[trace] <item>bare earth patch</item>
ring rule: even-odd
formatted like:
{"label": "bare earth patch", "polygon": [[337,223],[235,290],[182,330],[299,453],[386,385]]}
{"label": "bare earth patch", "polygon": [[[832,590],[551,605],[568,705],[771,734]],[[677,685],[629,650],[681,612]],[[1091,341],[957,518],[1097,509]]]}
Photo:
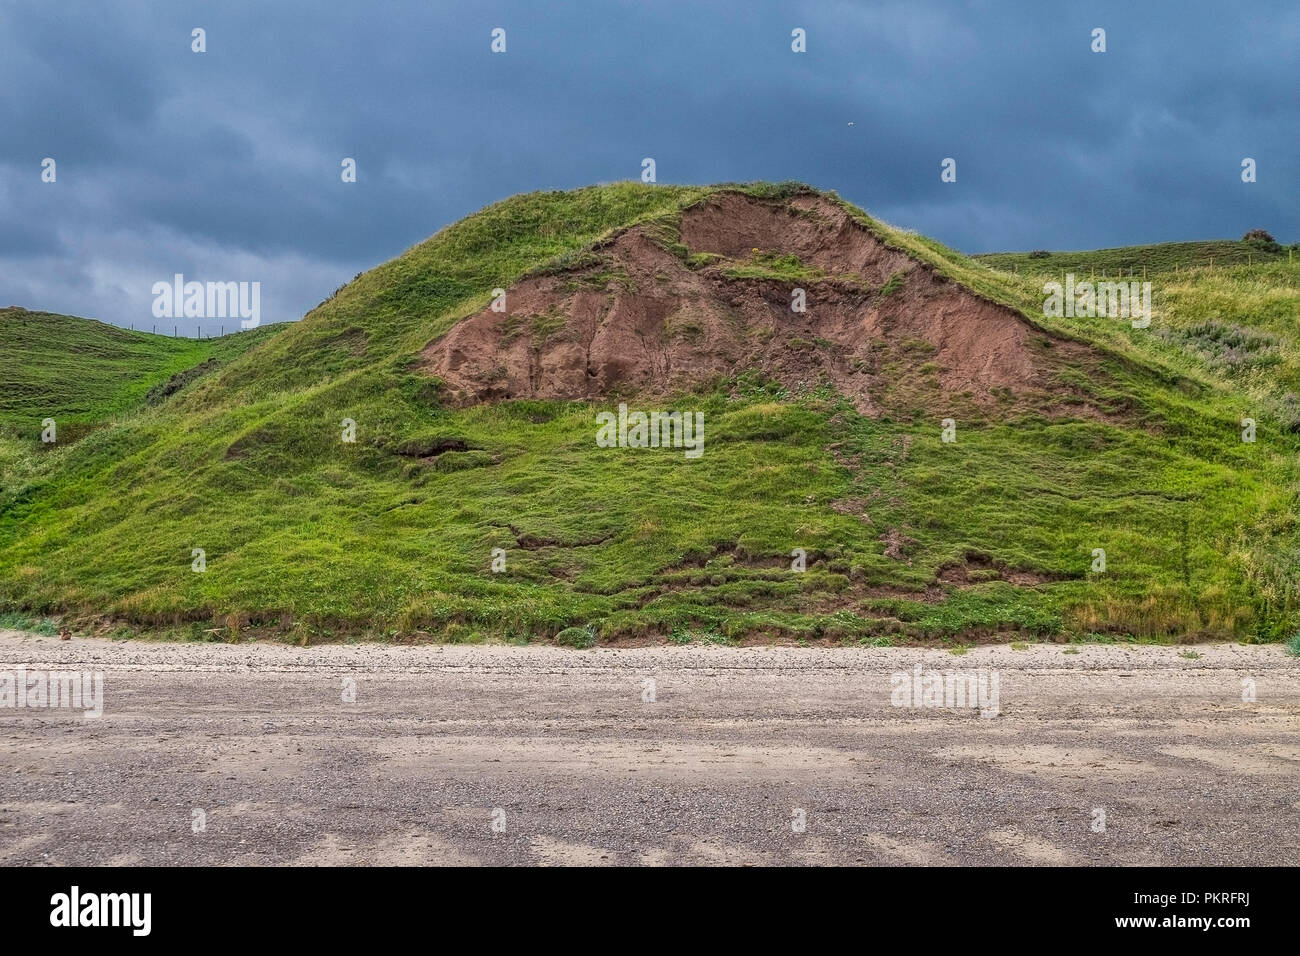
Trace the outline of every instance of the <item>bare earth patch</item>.
{"label": "bare earth patch", "polygon": [[[625,394],[667,395],[756,369],[796,390],[829,382],[863,412],[875,416],[899,395],[923,394],[987,405],[995,400],[992,392],[1050,394],[1053,367],[1044,350],[1031,348],[1030,337],[1044,337],[1014,311],[981,298],[905,254],[889,248],[835,204],[819,196],[778,203],[725,192],[681,214],[681,240],[691,254],[713,253],[710,263],[692,266],[655,239],[649,227],[632,227],[596,251],[602,262],[561,274],[529,277],[507,290],[504,313],[488,309],[464,319],[423,351],[424,368],[444,381],[449,399],[463,403],[521,398],[592,399]],[[794,255],[808,277],[733,277],[727,271]],[[807,312],[791,311],[793,289],[805,289]],[[1055,340],[1053,353],[1074,355],[1082,346]]]}

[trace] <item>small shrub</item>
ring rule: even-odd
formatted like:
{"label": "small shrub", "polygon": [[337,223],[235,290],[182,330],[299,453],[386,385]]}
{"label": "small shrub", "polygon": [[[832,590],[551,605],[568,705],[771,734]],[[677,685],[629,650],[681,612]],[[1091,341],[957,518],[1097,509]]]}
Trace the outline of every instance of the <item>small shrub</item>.
{"label": "small shrub", "polygon": [[1270,233],[1262,229],[1252,229],[1243,235],[1243,242],[1248,244],[1262,251],[1280,253],[1283,247],[1278,243]]}
{"label": "small shrub", "polygon": [[1214,369],[1221,372],[1231,372],[1274,365],[1281,361],[1278,337],[1238,325],[1204,320],[1185,329],[1161,330],[1159,334],[1162,338],[1180,345],[1195,353]]}

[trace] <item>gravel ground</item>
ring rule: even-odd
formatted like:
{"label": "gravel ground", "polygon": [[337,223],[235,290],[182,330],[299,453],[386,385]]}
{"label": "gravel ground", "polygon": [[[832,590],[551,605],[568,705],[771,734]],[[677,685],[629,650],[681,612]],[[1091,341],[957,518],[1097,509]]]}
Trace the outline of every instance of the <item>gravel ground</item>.
{"label": "gravel ground", "polygon": [[[1300,663],[1278,646],[1214,645],[1195,648],[1111,646],[980,647],[958,657],[941,650],[670,647],[576,651],[548,648],[361,645],[314,647],[61,640],[0,631],[0,680],[17,669],[103,672],[104,715],[90,720],[74,709],[0,707],[0,862],[7,865],[326,864],[1294,864],[1300,861]],[[892,674],[925,670],[997,673],[997,716],[968,707],[902,707],[891,704]],[[1255,701],[1242,701],[1245,680],[1254,681]]]}

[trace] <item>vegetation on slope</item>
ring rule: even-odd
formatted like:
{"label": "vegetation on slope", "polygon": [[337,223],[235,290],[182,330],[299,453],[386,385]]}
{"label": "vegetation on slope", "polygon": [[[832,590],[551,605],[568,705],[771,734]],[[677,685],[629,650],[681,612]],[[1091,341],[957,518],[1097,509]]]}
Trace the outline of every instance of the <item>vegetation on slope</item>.
{"label": "vegetation on slope", "polygon": [[273,331],[273,326],[214,339],[177,338],[127,330],[92,320],[13,307],[0,310],[0,355],[6,359],[0,373],[0,427],[16,434],[38,436],[42,419],[53,416],[61,429],[70,426],[69,439],[96,425],[139,406],[145,399],[166,389],[170,379],[205,363],[219,364],[239,354]]}
{"label": "vegetation on slope", "polygon": [[1235,240],[1211,240],[1142,245],[1083,251],[1045,251],[982,254],[974,257],[979,262],[1001,271],[1054,274],[1071,271],[1080,275],[1115,276],[1151,277],[1158,273],[1179,272],[1186,269],[1215,268],[1294,261],[1295,247],[1285,248],[1275,242]]}
{"label": "vegetation on slope", "polygon": [[[40,455],[68,447],[95,430],[135,415],[143,408],[159,404],[176,391],[222,365],[276,331],[274,326],[214,339],[195,340],[130,331],[93,320],[10,307],[0,310],[0,503],[40,472]],[[44,422],[54,420],[56,442],[43,442]]]}
{"label": "vegetation on slope", "polygon": [[[1020,310],[1032,324],[1094,346],[1072,373],[1102,416],[1045,417],[1024,406],[961,423],[957,444],[940,442],[941,409],[923,392],[901,396],[888,413],[868,419],[819,382],[796,389],[747,374],[681,398],[708,423],[703,457],[595,447],[594,414],[607,404],[531,400],[451,409],[414,360],[428,343],[525,275],[582,262],[594,243],[637,222],[656,226],[671,249],[679,210],[725,187],[780,201],[803,186],[679,187],[625,184],[515,197],[473,215],[356,280],[307,316],[161,400],[118,415],[125,398],[102,397],[96,432],[40,456],[29,434],[26,464],[0,482],[0,610],[99,616],[150,630],[228,637],[250,628],[302,640],[357,634],[397,637],[545,639],[577,627],[601,641],[699,635],[716,639],[787,638],[871,642],[1016,634],[1287,637],[1297,624],[1296,434],[1284,416],[1295,369],[1297,267],[1285,262],[1183,273],[1157,290],[1157,319],[1144,331],[1117,320],[1046,319],[1040,278],[1004,272],[845,208],[881,238],[987,297]],[[762,253],[731,266],[816,285],[817,275]],[[1248,337],[1229,345],[1207,322],[1241,327]],[[1277,361],[1238,362],[1229,351],[1266,349]],[[1242,443],[1240,420],[1258,418],[1257,442]],[[807,551],[807,573],[791,571],[793,549]],[[505,550],[506,571],[492,572],[493,548]],[[356,443],[342,442],[344,419],[356,422]],[[1096,548],[1106,549],[1106,572],[1092,572]],[[200,547],[207,571],[191,570]]]}

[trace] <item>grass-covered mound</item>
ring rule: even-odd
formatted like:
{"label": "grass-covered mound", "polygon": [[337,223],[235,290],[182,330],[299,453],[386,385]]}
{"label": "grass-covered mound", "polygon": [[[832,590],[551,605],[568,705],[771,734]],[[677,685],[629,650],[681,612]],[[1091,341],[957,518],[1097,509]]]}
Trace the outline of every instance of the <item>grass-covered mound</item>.
{"label": "grass-covered mound", "polygon": [[[219,359],[167,396],[149,390],[191,362],[176,355],[79,406],[57,367],[35,379],[51,384],[4,421],[0,486],[0,611],[83,615],[157,632],[227,636],[251,629],[303,640],[347,635],[520,640],[795,639],[867,642],[971,638],[995,634],[1286,637],[1297,626],[1296,430],[1296,316],[1300,269],[1286,262],[1181,271],[1156,286],[1156,316],[1147,330],[1114,319],[1045,319],[1040,277],[1004,272],[844,207],[855,221],[908,260],[1024,317],[1031,351],[1065,399],[1009,388],[963,405],[928,349],[895,342],[873,373],[890,386],[868,413],[826,381],[739,370],[639,407],[699,410],[706,421],[705,454],[597,447],[595,416],[619,399],[455,402],[421,356],[456,324],[488,308],[494,292],[543,275],[588,277],[611,238],[638,226],[684,263],[724,281],[774,283],[855,295],[851,281],[762,249],[734,258],[692,252],[679,234],[683,210],[733,190],[779,204],[809,192],[799,186],[676,187],[623,184],[520,196],[486,208],[352,282],[304,318]],[[101,427],[51,450],[37,439],[42,402],[73,408]],[[892,280],[860,289],[867,307],[884,309],[897,292]],[[957,443],[940,441],[953,402],[960,406]],[[5,348],[5,367],[24,365],[22,343]],[[1257,419],[1257,441],[1241,442],[1241,418]],[[807,572],[791,570],[793,549],[806,551]],[[194,548],[206,552],[206,572],[192,571]],[[1095,548],[1106,550],[1106,571],[1093,572]],[[355,422],[356,442],[342,441],[344,419]],[[504,551],[505,571],[492,571],[494,548]]]}

